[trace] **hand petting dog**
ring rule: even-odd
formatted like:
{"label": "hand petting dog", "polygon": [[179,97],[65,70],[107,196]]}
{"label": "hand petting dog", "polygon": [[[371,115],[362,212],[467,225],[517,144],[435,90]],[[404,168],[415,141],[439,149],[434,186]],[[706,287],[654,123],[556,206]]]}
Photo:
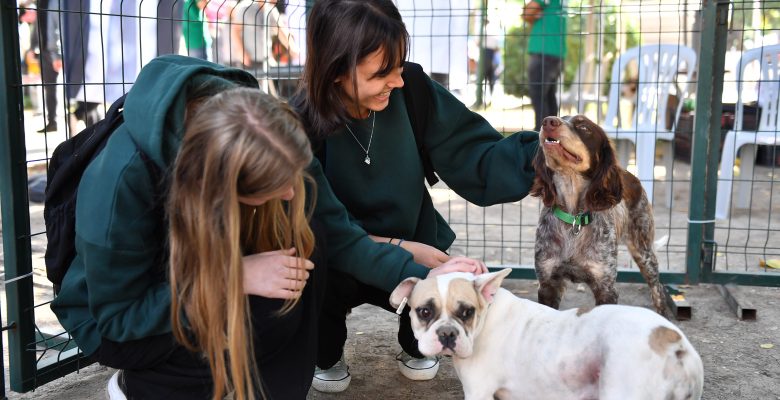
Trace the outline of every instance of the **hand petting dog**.
{"label": "hand petting dog", "polygon": [[[433,270],[428,273],[438,274],[452,272],[467,272],[479,274],[489,271],[482,261],[477,260],[464,257],[453,257],[433,246],[423,243],[410,240],[404,240],[393,238],[389,238],[370,234],[369,236],[374,242],[393,244],[394,239],[396,245],[411,253],[416,263],[421,264]],[[438,268],[447,266],[439,270]]]}

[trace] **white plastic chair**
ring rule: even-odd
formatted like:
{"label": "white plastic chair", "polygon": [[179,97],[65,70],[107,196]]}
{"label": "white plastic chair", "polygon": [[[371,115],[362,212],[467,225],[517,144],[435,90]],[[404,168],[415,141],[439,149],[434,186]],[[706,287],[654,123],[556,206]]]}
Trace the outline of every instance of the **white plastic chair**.
{"label": "white plastic chair", "polygon": [[[739,184],[735,193],[735,208],[745,208],[749,206],[751,183],[757,145],[780,145],[780,132],[778,132],[778,109],[780,105],[780,45],[772,45],[746,50],[737,63],[737,100],[735,108],[734,129],[727,132],[724,142],[717,188],[716,209],[716,218],[721,219],[728,218],[732,194],[733,170],[737,153],[741,160]],[[756,131],[743,131],[744,107],[742,92],[746,68],[753,62],[759,62],[758,101],[760,116]]]}
{"label": "white plastic chair", "polygon": [[[653,201],[654,173],[656,141],[661,139],[663,146],[663,158],[667,176],[666,204],[670,207],[672,202],[671,181],[673,156],[672,149],[674,131],[683,102],[688,93],[688,86],[696,67],[696,54],[692,48],[675,44],[652,44],[629,49],[618,57],[613,65],[608,100],[608,108],[604,125],[605,130],[609,136],[616,140],[619,160],[624,167],[628,164],[630,142],[635,147],[637,175],[651,202]],[[620,111],[621,88],[626,76],[626,67],[632,62],[636,62],[638,67],[637,86],[633,115],[629,126],[622,126]],[[671,130],[667,129],[667,102],[670,94],[678,95],[680,100],[675,113]],[[684,81],[678,83],[678,76],[684,71],[685,77]]]}
{"label": "white plastic chair", "polygon": [[[601,105],[607,101],[606,96],[600,94],[602,88],[602,84],[606,81],[606,72],[602,72],[602,69],[607,70],[592,57],[588,57],[580,63],[570,87],[567,91],[563,91],[559,93],[559,103],[561,109],[573,109],[572,114],[584,114],[588,103],[596,104],[596,121],[600,121],[602,117],[603,113]],[[559,87],[563,87],[562,74]]]}

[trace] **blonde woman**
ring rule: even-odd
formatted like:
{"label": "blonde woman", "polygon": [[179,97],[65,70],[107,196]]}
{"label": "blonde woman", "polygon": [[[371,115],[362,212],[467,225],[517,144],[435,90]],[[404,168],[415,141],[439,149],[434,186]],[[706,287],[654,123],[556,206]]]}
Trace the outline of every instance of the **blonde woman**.
{"label": "blonde woman", "polygon": [[76,243],[77,255],[52,306],[64,327],[69,330],[87,357],[119,370],[108,383],[108,398],[167,399],[221,399],[229,395],[236,399],[305,399],[314,371],[318,308],[324,287],[324,263],[318,260],[322,243],[310,227],[305,210],[304,168],[313,160],[309,143],[291,108],[256,89],[257,82],[247,73],[187,57],[165,56],[155,59],[143,69],[125,100],[124,121],[86,172],[79,187],[76,217]]}
{"label": "blonde woman", "polygon": [[[314,239],[305,214],[303,170],[311,160],[311,151],[300,126],[290,110],[275,99],[256,90],[240,89],[223,92],[205,101],[188,123],[182,147],[174,165],[167,213],[170,223],[170,253],[173,333],[190,350],[203,352],[207,357],[214,382],[214,398],[222,398],[229,389],[235,391],[235,399],[253,398],[262,391],[258,384],[263,381],[275,398],[304,398],[306,381],[294,382],[287,365],[314,358],[305,352],[307,345],[295,339],[305,339],[314,325],[313,309],[308,320],[304,320],[306,307],[297,307],[313,264],[308,259],[313,252]],[[257,377],[256,360],[274,366]],[[204,231],[204,221],[213,221],[209,229]],[[312,370],[310,361],[308,371],[297,371],[304,375]],[[275,356],[275,352],[286,353],[283,357]]]}

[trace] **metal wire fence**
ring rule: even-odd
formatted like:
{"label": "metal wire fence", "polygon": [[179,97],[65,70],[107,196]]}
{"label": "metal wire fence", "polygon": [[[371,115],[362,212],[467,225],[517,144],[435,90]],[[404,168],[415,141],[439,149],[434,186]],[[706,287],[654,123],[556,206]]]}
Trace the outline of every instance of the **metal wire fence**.
{"label": "metal wire fence", "polygon": [[[540,86],[549,87],[557,105],[549,114],[585,114],[605,128],[615,142],[621,164],[639,177],[654,204],[657,250],[665,281],[780,285],[779,275],[764,260],[780,260],[780,138],[777,127],[780,1],[615,1],[571,0],[536,22],[524,21],[524,2],[509,0],[397,0],[398,6],[412,38],[410,60],[421,63],[431,76],[505,133],[535,128],[534,105]],[[304,45],[307,1],[268,2],[219,0],[5,1],[0,6],[2,66],[0,70],[0,122],[4,133],[0,174],[6,314],[8,376],[13,391],[29,391],[86,363],[47,307],[54,295],[46,276],[42,258],[46,247],[42,199],[47,161],[56,145],[101,118],[112,102],[129,89],[142,66],[157,55],[173,53],[195,56],[253,71],[265,90],[284,98],[292,94],[307,54]],[[436,206],[458,235],[450,253],[484,259],[491,266],[508,265],[517,268],[516,277],[533,278],[534,237],[540,206],[537,198],[483,208],[468,203],[441,183],[429,189]],[[561,74],[541,81],[533,80],[533,54],[562,48]],[[621,280],[641,281],[625,248],[618,255]],[[531,43],[540,37],[545,44],[541,48]]]}

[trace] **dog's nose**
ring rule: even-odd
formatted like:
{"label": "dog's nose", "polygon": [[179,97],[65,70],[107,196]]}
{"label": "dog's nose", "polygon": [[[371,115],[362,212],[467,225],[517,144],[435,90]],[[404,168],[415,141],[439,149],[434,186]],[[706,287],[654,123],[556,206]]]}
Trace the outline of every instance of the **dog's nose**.
{"label": "dog's nose", "polygon": [[545,118],[544,118],[542,123],[542,127],[548,129],[554,128],[560,126],[561,124],[561,119],[555,116],[549,116]]}
{"label": "dog's nose", "polygon": [[440,342],[444,348],[448,348],[454,351],[458,334],[457,328],[446,326],[444,326],[437,329],[437,334]]}

